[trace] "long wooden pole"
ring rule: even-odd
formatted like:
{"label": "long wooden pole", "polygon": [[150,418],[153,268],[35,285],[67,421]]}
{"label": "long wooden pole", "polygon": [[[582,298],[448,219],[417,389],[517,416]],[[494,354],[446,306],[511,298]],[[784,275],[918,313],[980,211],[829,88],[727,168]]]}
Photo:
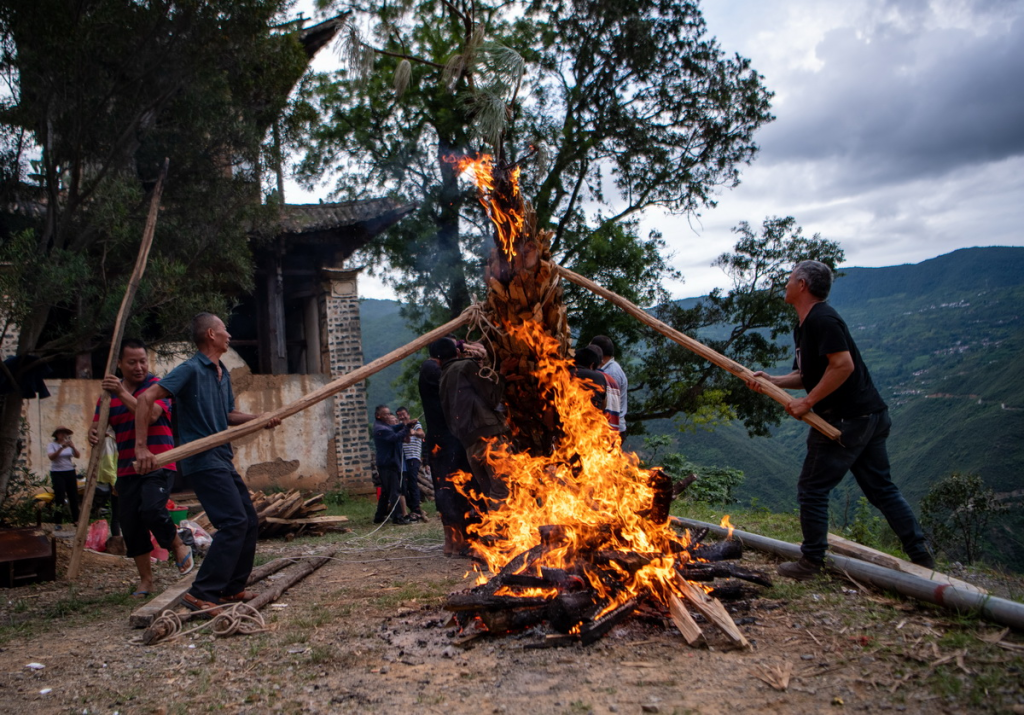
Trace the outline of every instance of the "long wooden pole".
{"label": "long wooden pole", "polygon": [[273,419],[284,419],[347,389],[389,366],[409,356],[438,339],[446,336],[471,321],[473,313],[467,310],[457,318],[423,335],[404,346],[336,379],[299,399],[274,411],[265,413],[253,420],[185,444],[155,456],[157,467],[186,458],[264,429]]}
{"label": "long wooden pole", "polygon": [[[670,339],[746,382],[754,380],[761,385],[763,393],[785,406],[793,399],[786,391],[763,379],[755,378],[752,371],[694,339],[658,320],[631,302],[594,282],[564,267],[557,266],[558,273],[568,280],[597,294]],[[842,435],[840,431],[812,412],[801,419],[829,438],[838,441]]]}
{"label": "long wooden pole", "polygon": [[[162,192],[168,169],[169,160],[165,159],[152,194],[139,252],[133,272],[129,280],[117,317],[108,355],[105,374],[114,374],[126,323],[147,263],[153,240]],[[105,444],[104,436],[108,425],[111,395],[104,389],[101,396],[97,430],[100,440],[91,451],[87,471],[85,491],[80,513],[73,550],[67,574],[69,579],[76,579],[79,575],[83,550],[87,535],[98,470],[99,460],[103,453]]]}

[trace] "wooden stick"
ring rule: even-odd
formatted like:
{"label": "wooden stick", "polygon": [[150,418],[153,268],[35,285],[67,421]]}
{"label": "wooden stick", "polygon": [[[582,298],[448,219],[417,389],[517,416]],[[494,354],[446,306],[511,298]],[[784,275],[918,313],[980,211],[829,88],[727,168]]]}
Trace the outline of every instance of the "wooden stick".
{"label": "wooden stick", "polygon": [[[152,193],[146,222],[135,266],[127,285],[115,323],[115,328],[111,340],[105,375],[115,373],[121,343],[131,307],[147,263],[153,240],[160,202],[170,160],[165,159]],[[97,430],[100,439],[91,451],[87,471],[85,490],[72,553],[67,574],[70,580],[76,579],[80,572],[82,556],[89,526],[90,515],[96,484],[99,461],[105,446],[105,435],[108,423],[111,395],[104,389],[101,396]]]}
{"label": "wooden stick", "polygon": [[156,455],[156,467],[178,461],[264,429],[273,419],[284,419],[345,390],[425,347],[434,341],[447,335],[470,322],[473,314],[467,310],[457,318],[421,336],[412,342],[336,379],[313,392],[277,410],[265,413],[253,420],[185,444]]}
{"label": "wooden stick", "polygon": [[[763,393],[785,406],[794,399],[784,390],[763,379],[755,378],[749,369],[653,317],[628,300],[564,267],[556,266],[557,272],[568,280],[597,294],[670,339],[746,382],[754,380],[761,386]],[[808,413],[801,419],[829,438],[838,441],[842,433],[815,413]]]}
{"label": "wooden stick", "polygon": [[699,640],[704,640],[704,635],[700,628],[696,623],[685,607],[682,601],[676,594],[672,593],[669,599],[669,607],[671,619],[688,644],[692,646]]}
{"label": "wooden stick", "polygon": [[682,594],[697,611],[720,630],[737,645],[745,649],[751,650],[752,646],[742,634],[722,604],[716,599],[711,598],[704,591],[683,579],[679,578],[676,583]]}

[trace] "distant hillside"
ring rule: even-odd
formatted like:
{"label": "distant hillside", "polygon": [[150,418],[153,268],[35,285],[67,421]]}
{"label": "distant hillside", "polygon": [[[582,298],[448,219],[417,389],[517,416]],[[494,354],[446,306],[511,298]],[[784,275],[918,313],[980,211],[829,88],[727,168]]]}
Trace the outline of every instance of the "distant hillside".
{"label": "distant hillside", "polygon": [[[399,312],[400,308],[398,302],[387,300],[365,299],[360,302],[360,318],[364,363],[368,363],[408,343],[417,337],[406,325]],[[412,356],[404,361],[391,366],[368,379],[367,394],[368,421],[372,421],[373,410],[377,404],[387,404],[394,409],[399,406],[395,403],[396,390],[393,383],[398,379],[406,362],[421,362],[423,357]]]}

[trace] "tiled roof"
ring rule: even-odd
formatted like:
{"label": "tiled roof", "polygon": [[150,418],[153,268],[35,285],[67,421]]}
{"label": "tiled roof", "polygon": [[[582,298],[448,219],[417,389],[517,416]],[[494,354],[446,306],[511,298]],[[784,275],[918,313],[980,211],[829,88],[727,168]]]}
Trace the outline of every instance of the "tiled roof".
{"label": "tiled roof", "polygon": [[[410,205],[401,205],[389,198],[379,198],[350,202],[310,204],[287,204],[281,207],[279,229],[282,234],[299,234],[326,231],[384,220],[387,225],[407,214],[414,207]],[[390,222],[388,214],[399,213]]]}

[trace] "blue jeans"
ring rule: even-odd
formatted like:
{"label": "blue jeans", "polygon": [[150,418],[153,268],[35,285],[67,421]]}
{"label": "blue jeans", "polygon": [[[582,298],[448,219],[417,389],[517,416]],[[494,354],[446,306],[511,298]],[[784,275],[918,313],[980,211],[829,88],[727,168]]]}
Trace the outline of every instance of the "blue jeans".
{"label": "blue jeans", "polygon": [[229,467],[219,467],[187,474],[192,486],[211,523],[217,531],[189,592],[195,597],[207,601],[216,602],[220,596],[231,596],[243,591],[252,569],[257,546],[258,518],[246,486],[236,471]]}
{"label": "blue jeans", "polygon": [[798,499],[803,540],[801,548],[804,557],[816,563],[823,562],[827,546],[829,496],[848,471],[852,473],[870,503],[881,512],[901,542],[906,553],[913,560],[925,559],[929,554],[923,532],[909,505],[891,479],[886,443],[892,425],[887,409],[875,413],[854,418],[828,420],[842,432],[841,445],[811,428],[807,440],[807,454],[798,483]]}

